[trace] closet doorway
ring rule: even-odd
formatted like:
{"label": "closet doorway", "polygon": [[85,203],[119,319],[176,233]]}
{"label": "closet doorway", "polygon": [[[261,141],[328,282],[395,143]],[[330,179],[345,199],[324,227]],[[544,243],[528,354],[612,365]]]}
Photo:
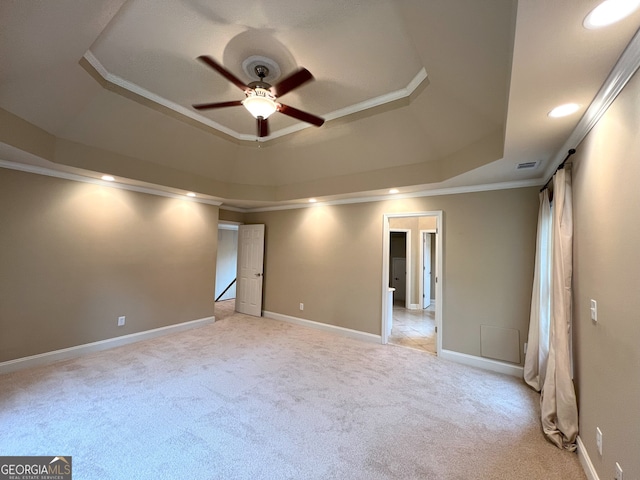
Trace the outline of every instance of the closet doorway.
{"label": "closet doorway", "polygon": [[218,242],[216,266],[216,281],[214,295],[215,303],[214,310],[216,321],[232,316],[235,311],[238,244],[238,234],[239,224],[233,223],[220,222],[218,225]]}

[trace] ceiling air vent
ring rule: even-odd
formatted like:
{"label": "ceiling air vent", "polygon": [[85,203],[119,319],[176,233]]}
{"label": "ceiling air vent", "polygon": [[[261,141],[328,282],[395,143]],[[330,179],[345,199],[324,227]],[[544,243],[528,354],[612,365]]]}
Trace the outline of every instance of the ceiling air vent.
{"label": "ceiling air vent", "polygon": [[525,162],[517,164],[516,169],[519,170],[530,169],[534,169],[538,166],[539,162],[537,161],[534,161],[530,162]]}

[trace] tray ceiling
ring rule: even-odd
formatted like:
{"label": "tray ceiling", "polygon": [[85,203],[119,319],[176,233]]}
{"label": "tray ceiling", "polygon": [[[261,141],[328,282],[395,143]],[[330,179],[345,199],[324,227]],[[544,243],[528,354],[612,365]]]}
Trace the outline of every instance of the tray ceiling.
{"label": "tray ceiling", "polygon": [[[0,160],[34,165],[96,177],[109,172],[122,183],[147,185],[173,192],[194,191],[201,197],[240,207],[278,205],[305,201],[310,196],[331,199],[363,197],[399,187],[401,193],[486,184],[524,184],[542,181],[640,24],[640,12],[620,23],[600,30],[586,30],[581,23],[597,0],[565,0],[557,2],[498,0],[372,0],[365,3],[346,0],[213,1],[209,0],[58,0],[54,2],[7,1],[0,3],[0,113],[5,127],[0,132]],[[242,106],[198,113],[191,104],[243,99],[243,92],[195,59],[200,55],[210,55],[245,82],[253,80],[243,71],[242,62],[255,54],[276,60],[283,76],[304,66],[316,79],[282,98],[284,103],[323,117],[328,121],[319,129],[277,113],[270,118],[272,135],[256,142],[255,121]],[[550,120],[546,115],[554,106],[571,101],[581,105],[575,116]],[[516,170],[517,163],[534,162],[536,169]]]}

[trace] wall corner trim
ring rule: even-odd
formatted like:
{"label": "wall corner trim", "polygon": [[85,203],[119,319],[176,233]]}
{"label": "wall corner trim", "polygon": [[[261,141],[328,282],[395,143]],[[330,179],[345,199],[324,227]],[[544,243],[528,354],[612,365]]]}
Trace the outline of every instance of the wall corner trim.
{"label": "wall corner trim", "polygon": [[441,349],[439,356],[443,359],[457,363],[475,367],[491,371],[510,375],[522,378],[523,376],[523,367],[516,365],[467,354],[462,353],[449,350]]}
{"label": "wall corner trim", "polygon": [[263,311],[263,315],[264,317],[289,323],[312,328],[336,334],[342,336],[372,343],[381,343],[381,336],[373,334],[350,329],[338,326],[308,320],[268,311]]}
{"label": "wall corner trim", "polygon": [[592,463],[585,446],[579,435],[577,438],[577,450],[580,463],[583,469],[588,480],[600,480],[594,466]]}
{"label": "wall corner trim", "polygon": [[75,358],[80,356],[129,344],[173,333],[175,333],[199,327],[215,322],[215,317],[212,316],[149,330],[116,337],[104,340],[76,346],[16,359],[3,362],[0,363],[0,375],[37,366],[41,366],[64,360]]}

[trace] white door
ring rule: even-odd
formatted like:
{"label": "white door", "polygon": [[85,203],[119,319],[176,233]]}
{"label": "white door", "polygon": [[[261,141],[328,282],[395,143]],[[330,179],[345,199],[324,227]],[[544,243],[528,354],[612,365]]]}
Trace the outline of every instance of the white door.
{"label": "white door", "polygon": [[390,287],[388,290],[387,316],[387,330],[386,334],[387,338],[391,336],[391,332],[393,327],[393,311],[394,295],[395,289]]}
{"label": "white door", "polygon": [[265,226],[261,224],[259,225],[243,225],[239,226],[238,240],[238,278],[236,296],[236,309],[238,312],[261,317],[262,307],[263,269],[264,249],[264,238]]}
{"label": "white door", "polygon": [[423,233],[423,309],[429,307],[431,303],[431,277],[432,273],[431,258],[431,241],[432,237],[430,233]]}

